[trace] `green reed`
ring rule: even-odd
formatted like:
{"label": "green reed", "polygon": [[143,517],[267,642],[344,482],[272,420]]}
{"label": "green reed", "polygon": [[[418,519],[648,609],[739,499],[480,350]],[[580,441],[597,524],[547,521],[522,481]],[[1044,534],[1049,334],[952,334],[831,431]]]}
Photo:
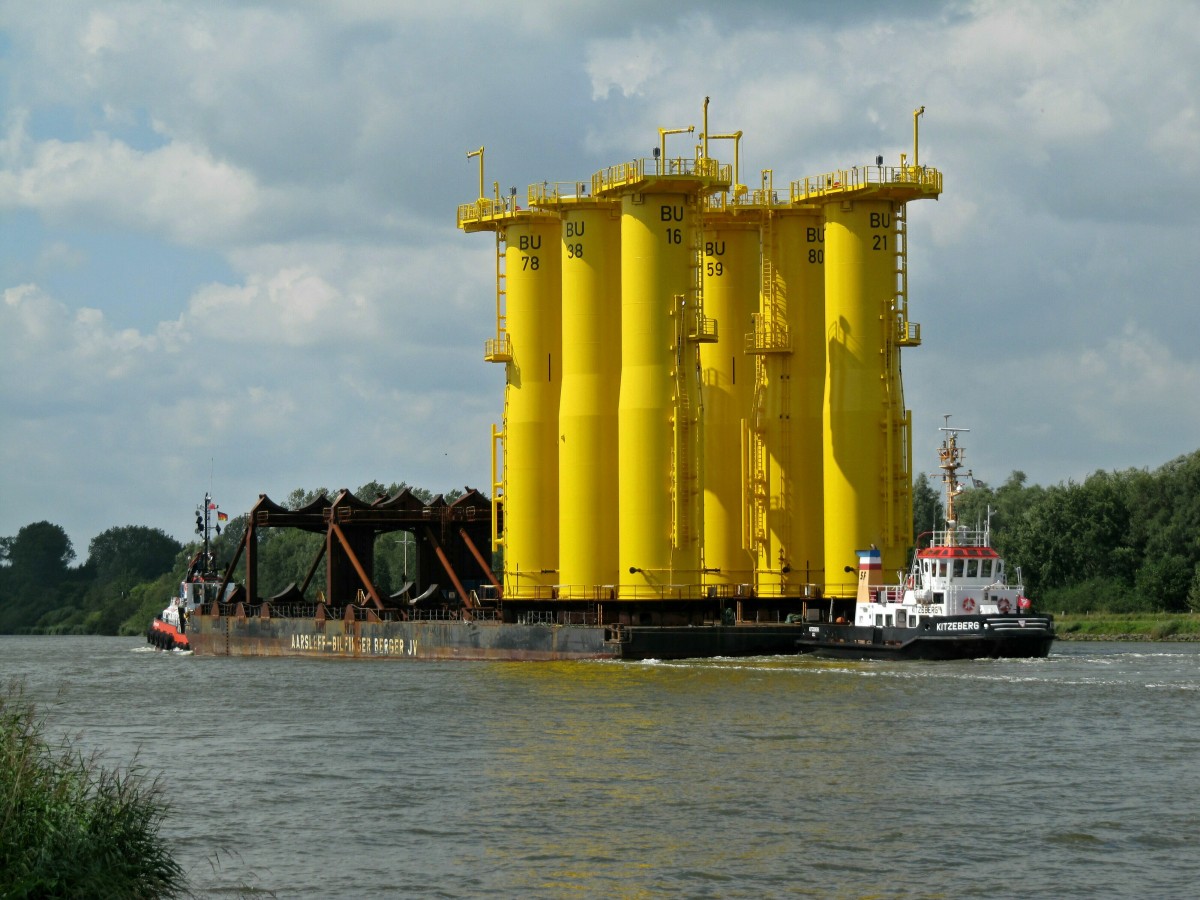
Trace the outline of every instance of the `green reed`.
{"label": "green reed", "polygon": [[96,753],[86,756],[75,749],[69,738],[53,749],[43,735],[43,722],[20,682],[12,682],[0,694],[0,898],[54,897],[137,898],[177,897],[186,894],[186,877],[159,831],[168,807],[160,782],[135,765],[122,769],[106,769],[99,765]]}

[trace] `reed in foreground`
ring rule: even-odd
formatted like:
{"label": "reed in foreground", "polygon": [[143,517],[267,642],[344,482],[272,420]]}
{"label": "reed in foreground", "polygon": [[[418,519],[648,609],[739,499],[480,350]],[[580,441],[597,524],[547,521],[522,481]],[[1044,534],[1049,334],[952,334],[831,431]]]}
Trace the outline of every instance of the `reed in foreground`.
{"label": "reed in foreground", "polygon": [[84,756],[67,739],[54,749],[45,740],[42,722],[20,682],[12,682],[0,694],[0,897],[97,897],[152,898],[176,897],[186,894],[186,877],[159,831],[168,807],[159,782],[135,767],[111,770],[100,767],[96,755]]}

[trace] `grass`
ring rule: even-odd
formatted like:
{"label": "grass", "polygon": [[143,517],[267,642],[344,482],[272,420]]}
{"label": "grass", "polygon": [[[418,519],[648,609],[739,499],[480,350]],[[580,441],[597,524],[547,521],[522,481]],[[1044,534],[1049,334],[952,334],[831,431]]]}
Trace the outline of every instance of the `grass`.
{"label": "grass", "polygon": [[1200,615],[1192,613],[1134,613],[1126,614],[1104,613],[1062,613],[1055,616],[1056,630],[1059,638],[1065,640],[1110,640],[1114,639],[1153,640],[1200,640]]}
{"label": "grass", "polygon": [[158,831],[168,808],[158,779],[148,780],[138,768],[108,770],[99,766],[95,755],[83,756],[65,739],[58,748],[51,748],[43,735],[43,724],[20,682],[11,682],[0,695],[0,897],[159,898],[186,895],[186,877]]}

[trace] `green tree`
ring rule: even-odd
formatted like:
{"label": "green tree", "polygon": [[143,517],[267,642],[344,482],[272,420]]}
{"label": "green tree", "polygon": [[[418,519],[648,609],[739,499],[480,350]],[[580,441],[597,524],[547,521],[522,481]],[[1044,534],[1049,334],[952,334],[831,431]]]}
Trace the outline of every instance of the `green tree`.
{"label": "green tree", "polygon": [[1035,496],[1011,533],[1009,551],[1014,563],[1022,566],[1031,591],[1055,588],[1090,579],[1124,579],[1130,576],[1130,561],[1132,554],[1128,552],[1129,514],[1120,478],[1109,473],[1097,472],[1082,484],[1069,483],[1052,487]]}
{"label": "green tree", "polygon": [[922,474],[915,478],[913,488],[913,540],[919,545],[923,542],[919,540],[921,535],[944,527],[943,510],[940,496],[930,483],[929,477]]}
{"label": "green tree", "polygon": [[3,539],[2,549],[5,565],[0,568],[0,634],[29,630],[47,612],[70,601],[84,586],[74,583],[80,580],[80,573],[68,567],[76,555],[64,528],[42,520],[22,527],[16,536]]}
{"label": "green tree", "polygon": [[1185,611],[1188,607],[1188,598],[1195,570],[1194,565],[1182,556],[1172,554],[1147,560],[1137,571],[1135,586],[1137,596],[1143,609],[1160,609],[1175,612]]}
{"label": "green tree", "polygon": [[153,579],[169,570],[183,545],[159,529],[137,526],[112,527],[91,540],[89,547],[88,564],[98,580],[110,581],[120,577],[131,577],[141,581]]}
{"label": "green tree", "polygon": [[3,556],[13,574],[32,581],[48,585],[60,583],[68,575],[68,568],[75,555],[70,539],[62,527],[46,521],[41,521],[23,526],[15,537],[4,539],[2,548]]}

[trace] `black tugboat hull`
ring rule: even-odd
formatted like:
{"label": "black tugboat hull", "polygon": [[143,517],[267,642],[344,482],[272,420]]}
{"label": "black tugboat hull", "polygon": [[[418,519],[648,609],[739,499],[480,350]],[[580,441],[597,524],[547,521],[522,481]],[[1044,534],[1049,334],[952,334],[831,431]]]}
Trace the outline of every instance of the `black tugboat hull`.
{"label": "black tugboat hull", "polygon": [[1048,616],[1033,615],[1029,616],[964,616],[927,619],[915,628],[895,628],[829,624],[807,625],[797,642],[796,651],[831,658],[898,660],[946,660],[992,658],[1041,658],[1047,656],[1054,639],[1053,618]]}

